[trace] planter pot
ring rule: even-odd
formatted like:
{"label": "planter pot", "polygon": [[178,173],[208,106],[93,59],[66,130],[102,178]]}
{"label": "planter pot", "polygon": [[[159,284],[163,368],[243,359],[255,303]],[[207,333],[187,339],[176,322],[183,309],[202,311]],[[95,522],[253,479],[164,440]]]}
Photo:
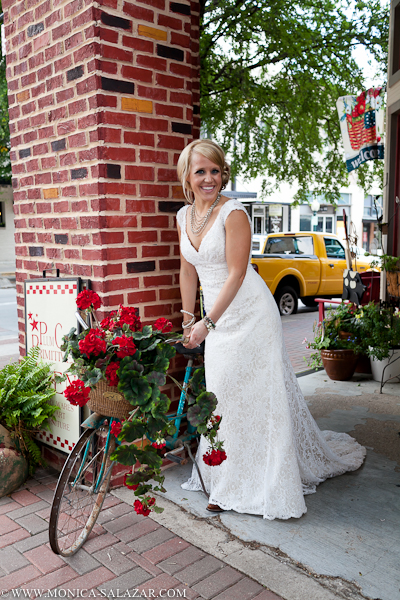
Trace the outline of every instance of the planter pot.
{"label": "planter pot", "polygon": [[10,494],[17,490],[26,480],[28,476],[28,464],[26,460],[18,451],[13,448],[0,448],[0,462],[1,466],[0,477],[0,498]]}
{"label": "planter pot", "polygon": [[[392,355],[388,359],[384,359],[380,361],[373,358],[371,360],[372,377],[376,381],[381,382],[384,369],[385,369],[384,375],[384,379],[385,381],[393,377],[400,376],[400,349],[394,349]],[[397,381],[391,381],[394,383]],[[386,365],[387,367],[385,370]]]}
{"label": "planter pot", "polygon": [[386,272],[387,290],[389,295],[395,297],[400,297],[400,271],[394,271],[392,272]]}
{"label": "planter pot", "polygon": [[321,350],[321,358],[328,377],[333,380],[344,381],[351,379],[354,373],[358,361],[358,357],[352,350],[346,349],[338,349],[334,350]]}

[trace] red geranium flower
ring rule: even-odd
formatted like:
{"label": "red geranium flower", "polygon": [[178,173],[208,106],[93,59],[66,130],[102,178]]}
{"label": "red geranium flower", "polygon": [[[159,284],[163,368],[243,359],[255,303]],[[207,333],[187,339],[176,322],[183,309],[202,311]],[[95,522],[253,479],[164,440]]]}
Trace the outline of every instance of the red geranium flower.
{"label": "red geranium flower", "polygon": [[139,331],[142,326],[140,318],[137,313],[137,309],[130,307],[125,307],[121,305],[118,312],[118,319],[115,325],[117,327],[121,327],[125,324],[128,324],[130,331]]}
{"label": "red geranium flower", "polygon": [[102,302],[100,298],[97,293],[96,293],[91,290],[84,290],[78,294],[76,301],[77,307],[81,310],[86,310],[92,306],[96,310],[101,307]]}
{"label": "red geranium flower", "polygon": [[63,391],[64,395],[71,405],[78,406],[85,406],[89,399],[90,387],[86,387],[83,381],[79,380],[75,380]]}
{"label": "red geranium flower", "polygon": [[105,374],[108,382],[110,386],[114,386],[115,387],[117,386],[119,381],[119,377],[117,375],[117,370],[119,369],[120,363],[118,362],[111,362],[106,368]]}
{"label": "red geranium flower", "polygon": [[101,330],[96,328],[97,329],[90,329],[85,338],[79,341],[79,346],[80,352],[90,358],[90,355],[98,356],[99,355],[106,352],[106,343],[104,339],[105,332]]}
{"label": "red geranium flower", "polygon": [[118,437],[121,432],[123,422],[113,421],[111,427],[111,433],[116,437]]}
{"label": "red geranium flower", "polygon": [[207,465],[212,466],[217,466],[221,464],[225,459],[226,461],[227,456],[225,451],[221,450],[212,449],[212,450],[203,455],[203,460]]}
{"label": "red geranium flower", "polygon": [[138,498],[134,503],[134,509],[138,515],[139,514],[140,514],[144,516],[148,516],[150,514],[151,510],[144,505]]}
{"label": "red geranium flower", "polygon": [[160,318],[154,323],[153,328],[161,331],[164,333],[170,332],[171,331],[173,326],[171,322],[164,318]]}
{"label": "red geranium flower", "polygon": [[127,356],[131,356],[135,354],[136,350],[136,347],[134,343],[132,338],[122,335],[124,336],[117,337],[113,340],[113,344],[119,346],[119,350],[117,350],[116,354],[118,358],[123,358]]}
{"label": "red geranium flower", "polygon": [[123,485],[127,487],[129,489],[136,490],[139,486],[139,484],[131,484],[127,483],[127,477],[133,474],[131,473],[125,473],[124,478]]}
{"label": "red geranium flower", "polygon": [[358,106],[358,111],[359,115],[362,115],[365,111],[365,102],[363,101],[364,102],[360,102]]}
{"label": "red geranium flower", "polygon": [[103,319],[100,323],[101,328],[104,329],[112,330],[115,324],[114,320],[112,318],[115,313],[115,311]]}
{"label": "red geranium flower", "polygon": [[166,445],[166,444],[165,440],[161,440],[152,443],[151,446],[157,449],[161,449],[165,447]]}

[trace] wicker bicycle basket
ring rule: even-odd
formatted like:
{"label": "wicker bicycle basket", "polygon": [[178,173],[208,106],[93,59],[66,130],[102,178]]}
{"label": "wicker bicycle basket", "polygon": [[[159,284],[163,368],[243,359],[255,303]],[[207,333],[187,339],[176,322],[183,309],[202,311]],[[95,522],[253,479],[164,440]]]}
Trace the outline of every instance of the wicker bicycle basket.
{"label": "wicker bicycle basket", "polygon": [[125,400],[124,396],[119,392],[117,387],[109,386],[104,380],[100,380],[96,385],[95,389],[91,390],[90,395],[90,399],[87,406],[93,411],[102,415],[120,419],[126,419],[134,407],[129,402]]}

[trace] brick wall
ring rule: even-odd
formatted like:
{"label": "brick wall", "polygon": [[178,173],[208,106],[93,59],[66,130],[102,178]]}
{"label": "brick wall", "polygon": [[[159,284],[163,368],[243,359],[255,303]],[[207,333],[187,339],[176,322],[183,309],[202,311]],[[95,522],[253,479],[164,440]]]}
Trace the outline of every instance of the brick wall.
{"label": "brick wall", "polygon": [[120,303],[138,306],[143,320],[165,316],[180,324],[178,279],[179,257],[174,213],[183,203],[182,191],[176,180],[175,166],[180,152],[199,132],[198,35],[198,1],[142,0],[104,0],[100,2],[89,0],[3,0],[7,45],[7,67],[16,235],[17,279],[21,352],[25,352],[23,279],[41,276],[43,269],[59,268],[62,273],[91,279],[93,289],[101,295],[106,309],[115,308]]}

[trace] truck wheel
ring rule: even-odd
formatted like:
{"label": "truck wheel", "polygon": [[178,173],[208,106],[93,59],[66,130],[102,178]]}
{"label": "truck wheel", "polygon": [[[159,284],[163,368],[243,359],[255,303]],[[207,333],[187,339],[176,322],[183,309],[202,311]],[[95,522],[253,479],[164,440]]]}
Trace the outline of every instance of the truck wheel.
{"label": "truck wheel", "polygon": [[288,286],[286,286],[277,290],[274,297],[278,305],[279,311],[281,315],[287,316],[293,314],[297,313],[298,303],[298,297],[294,289]]}
{"label": "truck wheel", "polygon": [[318,303],[313,299],[315,298],[308,297],[304,297],[306,298],[301,298],[301,300],[306,307],[315,308],[319,307],[318,306]]}

